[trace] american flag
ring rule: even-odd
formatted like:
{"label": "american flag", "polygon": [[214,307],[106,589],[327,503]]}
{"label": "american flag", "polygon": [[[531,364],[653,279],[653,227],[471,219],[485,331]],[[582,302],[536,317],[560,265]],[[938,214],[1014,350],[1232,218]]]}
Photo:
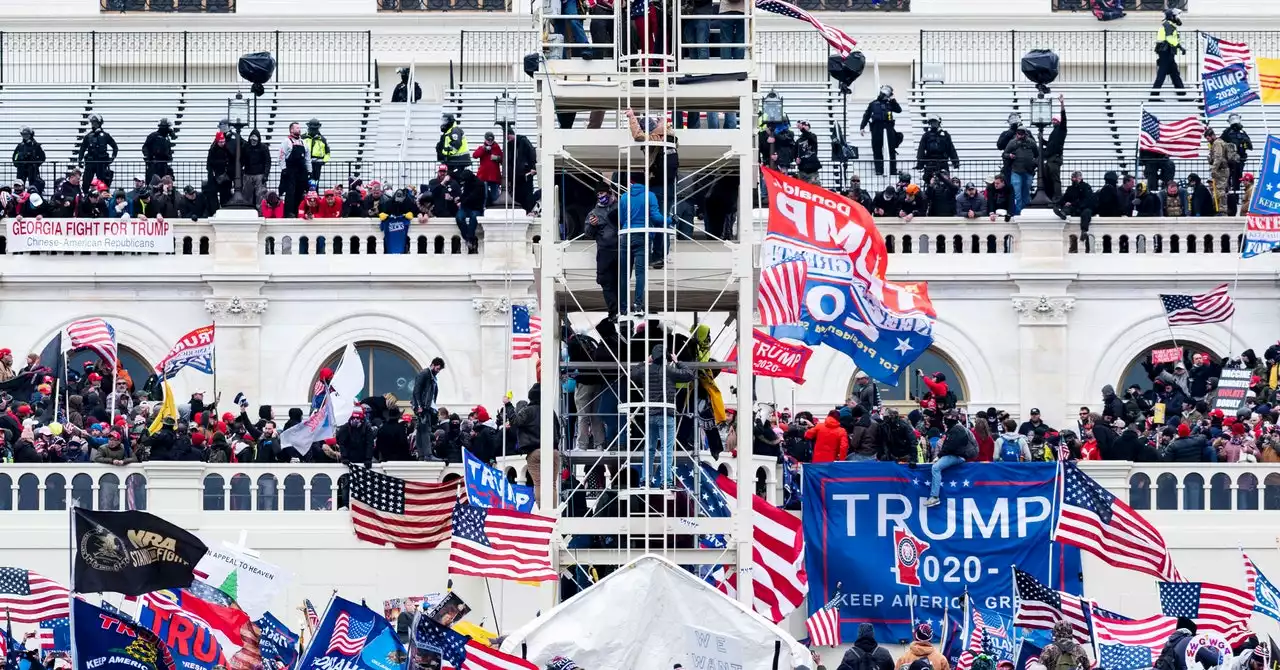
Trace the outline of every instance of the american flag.
{"label": "american flag", "polygon": [[0,611],[6,612],[12,623],[27,624],[34,624],[47,619],[62,617],[69,617],[69,589],[62,585],[35,572],[20,568],[5,567],[0,569]]}
{"label": "american flag", "polygon": [[556,519],[507,509],[485,509],[459,499],[453,509],[453,529],[448,568],[449,573],[519,581],[548,581],[559,578],[550,563],[551,540]]}
{"label": "american flag", "polygon": [[807,274],[807,263],[803,259],[799,259],[778,264],[761,270],[757,301],[758,309],[762,325],[769,326],[793,324],[800,322]]}
{"label": "american flag", "polygon": [[309,599],[304,599],[303,606],[304,615],[309,629],[313,632],[318,628],[320,621],[313,604]]}
{"label": "american flag", "polygon": [[440,653],[441,669],[466,670],[538,670],[538,666],[526,660],[502,652],[495,648],[487,647],[459,633],[439,624],[420,611],[415,622],[412,641],[419,654],[428,650]]}
{"label": "american flag", "polygon": [[101,357],[110,373],[114,374],[116,370],[118,361],[116,340],[114,328],[102,318],[90,318],[73,322],[67,326],[66,331],[69,337],[68,349],[91,349]]}
{"label": "american flag", "polygon": [[1053,590],[1040,582],[1031,574],[1015,568],[1015,584],[1017,600],[1014,616],[1014,625],[1034,629],[1046,629],[1051,630],[1058,621],[1067,621],[1072,625],[1075,641],[1087,645],[1090,641],[1090,630],[1088,608],[1088,602],[1078,597],[1062,592]]}
{"label": "american flag", "polygon": [[1247,43],[1240,43],[1223,40],[1202,32],[1202,36],[1206,41],[1206,50],[1203,60],[1203,72],[1208,73],[1216,71],[1237,63],[1242,64],[1247,68],[1252,68],[1252,55]]}
{"label": "american flag", "polygon": [[843,31],[827,24],[818,19],[808,12],[791,3],[780,0],[757,0],[756,5],[757,9],[804,21],[812,26],[821,34],[825,41],[843,57],[853,51],[857,44],[855,40]]}
{"label": "american flag", "polygon": [[39,622],[39,640],[41,649],[51,651],[70,651],[70,638],[69,617],[59,617]]}
{"label": "american flag", "polygon": [[1196,115],[1170,122],[1162,122],[1155,116],[1144,110],[1139,135],[1139,148],[1178,158],[1199,158],[1204,135],[1204,126]]}
{"label": "american flag", "polygon": [[351,465],[349,482],[351,515],[355,534],[359,539],[379,545],[391,544],[400,549],[428,549],[436,547],[450,536],[450,516],[459,485],[455,482],[438,484],[409,481],[375,472],[361,466]]}
{"label": "american flag", "polygon": [[983,618],[976,608],[971,608],[970,632],[968,644],[966,648],[957,659],[956,670],[969,670],[972,666],[973,660],[984,650],[985,623]]}
{"label": "american flag", "polygon": [[[808,581],[804,566],[802,525],[800,519],[773,505],[759,496],[752,495],[753,548],[750,567],[752,580],[754,610],[776,623],[798,607],[808,591]],[[737,484],[721,474],[713,480],[722,495],[721,502],[727,507],[726,500],[736,500]],[[727,579],[717,580],[717,587],[732,598],[737,598],[738,575],[734,571]]]}
{"label": "american flag", "polygon": [[373,621],[363,622],[353,619],[348,612],[342,611],[337,618],[327,646],[326,654],[338,653],[345,656],[356,656],[364,649],[368,636],[374,625]]}
{"label": "american flag", "polygon": [[1157,614],[1140,620],[1134,620],[1096,606],[1092,605],[1092,620],[1099,653],[1100,666],[1112,670],[1139,670],[1151,667],[1164,643],[1176,628],[1177,619]]}
{"label": "american flag", "polygon": [[1228,284],[1224,283],[1216,287],[1210,292],[1198,295],[1168,294],[1161,294],[1160,297],[1169,325],[1195,325],[1222,322],[1231,318],[1235,309],[1234,302],[1230,295]]}
{"label": "american flag", "polygon": [[842,596],[838,587],[832,599],[807,619],[805,623],[810,639],[810,646],[824,646],[835,647],[841,645],[840,626],[839,619]]}
{"label": "american flag", "polygon": [[1205,582],[1159,582],[1162,613],[1169,617],[1185,617],[1195,621],[1198,633],[1210,632],[1221,634],[1233,647],[1248,636],[1253,607],[1253,594],[1236,588]]}
{"label": "american flag", "polygon": [[1163,538],[1157,529],[1130,507],[1084,473],[1073,463],[1065,463],[1062,468],[1061,503],[1053,539],[1088,551],[1112,566],[1133,570],[1167,580],[1181,579]]}
{"label": "american flag", "polygon": [[511,309],[512,315],[512,359],[529,359],[540,352],[541,320],[539,316],[531,316],[529,308],[523,305],[513,305]]}

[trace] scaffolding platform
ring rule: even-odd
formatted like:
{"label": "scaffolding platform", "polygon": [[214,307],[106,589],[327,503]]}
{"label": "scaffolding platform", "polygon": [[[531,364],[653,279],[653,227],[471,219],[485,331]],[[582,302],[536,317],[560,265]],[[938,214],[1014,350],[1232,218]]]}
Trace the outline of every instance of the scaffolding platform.
{"label": "scaffolding platform", "polygon": [[[559,132],[551,146],[544,146],[543,150],[568,155],[579,161],[591,165],[612,162],[616,166],[621,152],[630,150],[639,157],[647,147],[651,152],[664,150],[669,143],[652,141],[635,141],[629,130],[624,128],[608,128],[594,129],[576,128]],[[735,129],[689,129],[670,130],[679,142],[673,146],[677,149],[682,170],[699,168],[720,160],[732,160],[735,155],[734,145],[742,134]]]}
{"label": "scaffolding platform", "polygon": [[703,79],[671,74],[639,72],[609,75],[596,75],[589,78],[539,78],[537,82],[539,93],[547,95],[552,99],[555,113],[617,110],[631,107],[638,110],[646,108],[661,110],[667,102],[682,109],[692,109],[701,111],[740,112],[740,101],[744,96],[753,97],[755,93],[754,83],[742,72],[743,80],[734,79],[736,73],[722,74],[716,79]]}

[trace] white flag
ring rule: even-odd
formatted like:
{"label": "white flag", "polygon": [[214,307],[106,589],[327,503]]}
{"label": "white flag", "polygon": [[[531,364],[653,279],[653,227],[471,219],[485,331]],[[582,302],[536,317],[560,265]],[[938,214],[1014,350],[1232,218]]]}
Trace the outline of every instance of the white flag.
{"label": "white flag", "polygon": [[354,408],[357,396],[364,390],[366,381],[363,364],[353,344],[349,343],[331,381],[331,393],[330,397],[333,407],[333,415],[336,426],[346,423],[350,417]]}
{"label": "white flag", "polygon": [[320,408],[305,420],[287,429],[280,433],[280,446],[282,450],[291,447],[295,448],[300,455],[305,455],[310,449],[313,443],[334,437],[336,433],[336,423],[334,417],[333,404],[331,395],[326,395]]}
{"label": "white flag", "polygon": [[265,561],[255,554],[224,541],[217,549],[211,542],[209,551],[199,562],[197,570],[207,575],[202,580],[236,599],[241,609],[254,620],[261,618],[274,602],[277,594],[282,593],[293,577],[292,572],[277,565]]}

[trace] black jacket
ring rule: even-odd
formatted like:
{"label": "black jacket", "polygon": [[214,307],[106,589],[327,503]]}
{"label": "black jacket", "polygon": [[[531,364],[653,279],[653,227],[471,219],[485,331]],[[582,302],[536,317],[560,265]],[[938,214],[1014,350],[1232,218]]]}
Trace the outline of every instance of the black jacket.
{"label": "black jacket", "polygon": [[258,144],[254,145],[252,139],[258,131],[250,132],[250,141],[245,144],[242,155],[243,171],[245,175],[265,175],[270,167],[271,163],[271,157],[269,149],[259,140]]}
{"label": "black jacket", "polygon": [[176,208],[180,217],[195,220],[208,217],[210,215],[203,194],[196,192],[193,199],[187,198],[185,194],[176,198]]}
{"label": "black jacket", "polygon": [[144,159],[149,162],[155,161],[168,162],[173,160],[173,141],[171,137],[171,131],[162,133],[159,129],[150,133],[141,148]]}
{"label": "black jacket", "polygon": [[210,145],[207,154],[206,168],[208,174],[211,179],[224,175],[230,177],[230,170],[234,162],[234,157],[232,153],[232,148],[228,141],[227,146],[219,146],[215,143]]}
{"label": "black jacket", "polygon": [[802,172],[818,172],[821,168],[821,163],[818,157],[819,151],[819,141],[817,136],[810,130],[801,129],[796,143],[797,157],[797,168]]}
{"label": "black jacket", "polygon": [[1072,209],[1094,209],[1096,206],[1096,200],[1092,187],[1082,179],[1080,182],[1072,182],[1064,191],[1059,200],[1059,204],[1064,206],[1069,202]]}
{"label": "black jacket", "polygon": [[337,429],[336,439],[343,461],[359,464],[371,464],[374,456],[375,448],[375,435],[371,426],[363,421],[358,427],[348,423],[341,426]]}
{"label": "black jacket", "polygon": [[414,460],[414,455],[411,449],[404,425],[396,421],[387,421],[376,432],[376,447],[379,460],[384,461],[403,461]]}
{"label": "black jacket", "polygon": [[1095,212],[1099,217],[1110,217],[1131,216],[1134,208],[1135,191],[1125,191],[1117,185],[1108,183],[1097,191],[1097,206]]}
{"label": "black jacket", "polygon": [[1205,449],[1207,443],[1203,436],[1191,435],[1186,437],[1180,437],[1171,441],[1164,452],[1162,460],[1166,462],[1203,462]]}
{"label": "black jacket", "polygon": [[1054,127],[1045,143],[1044,150],[1046,160],[1057,157],[1061,157],[1064,151],[1065,142],[1067,134],[1067,118],[1065,108],[1061,112],[1061,120],[1060,124]]}
{"label": "black jacket", "polygon": [[17,144],[14,149],[13,156],[13,162],[33,165],[38,166],[46,160],[45,152],[39,143],[33,139],[29,142],[24,141]]}
{"label": "black jacket", "polygon": [[871,214],[876,215],[876,210],[880,210],[884,213],[879,216],[896,216],[900,208],[903,199],[896,193],[887,193],[883,191],[876,194],[872,202]]}
{"label": "black jacket", "polygon": [[415,412],[428,410],[434,407],[438,391],[438,385],[435,373],[429,368],[423,368],[415,379],[411,400],[411,405]]}
{"label": "black jacket", "polygon": [[960,423],[956,423],[945,432],[939,454],[941,456],[957,456],[964,457],[968,447],[971,436],[967,428]]}
{"label": "black jacket", "polygon": [[895,120],[895,114],[899,114],[903,111],[896,99],[879,96],[869,103],[862,118],[860,129],[864,129],[870,124],[893,124]]}
{"label": "black jacket", "polygon": [[459,172],[458,179],[461,190],[461,200],[460,207],[476,212],[483,212],[485,202],[485,185],[469,170],[463,170]]}
{"label": "black jacket", "polygon": [[987,209],[989,213],[994,213],[998,210],[1002,209],[1011,214],[1013,213],[1014,205],[1014,196],[1011,184],[1006,182],[1003,188],[997,188],[994,183],[987,186],[986,191],[986,197]]}
{"label": "black jacket", "polygon": [[75,216],[82,218],[111,218],[109,212],[109,208],[105,200],[100,195],[97,202],[92,202],[89,198],[82,196],[76,196]]}
{"label": "black jacket", "polygon": [[475,427],[475,432],[470,443],[470,451],[477,458],[486,463],[492,463],[498,456],[502,455],[502,437],[498,430],[492,426],[480,424]]}
{"label": "black jacket", "polygon": [[857,638],[853,645],[843,656],[837,670],[894,670],[894,659],[887,650],[879,646],[874,637],[874,626],[868,622],[860,624]]}
{"label": "black jacket", "polygon": [[[931,129],[924,132],[918,145],[917,158],[918,163],[928,160],[935,161],[950,160],[954,167],[959,167],[959,159],[950,134],[945,130],[940,129],[936,131]],[[920,164],[919,168],[924,167]]]}
{"label": "black jacket", "polygon": [[1217,210],[1212,193],[1202,182],[1192,187],[1188,185],[1188,204],[1191,216],[1216,216]]}
{"label": "black jacket", "polygon": [[[528,396],[529,401],[527,405],[519,410],[511,417],[510,422],[518,448],[518,453],[527,454],[540,448],[541,432],[541,387],[540,383],[536,383],[531,386]],[[556,430],[555,435],[557,444],[559,441],[559,434]]]}
{"label": "black jacket", "polygon": [[531,143],[526,136],[516,135],[515,143],[507,141],[504,148],[504,155],[512,158],[514,168],[512,173],[522,177],[530,170],[536,169],[537,163],[537,155]]}
{"label": "black jacket", "polygon": [[1112,442],[1105,446],[1099,441],[1099,454],[1102,460],[1115,461],[1137,461],[1143,444],[1136,431],[1127,429]]}
{"label": "black jacket", "polygon": [[78,162],[109,162],[114,161],[118,153],[118,147],[114,139],[101,128],[88,132],[81,141],[78,153]]}
{"label": "black jacket", "polygon": [[942,216],[950,217],[956,215],[956,199],[958,195],[958,191],[949,179],[939,178],[929,185],[926,190],[926,196],[929,203],[929,216],[937,217]]}

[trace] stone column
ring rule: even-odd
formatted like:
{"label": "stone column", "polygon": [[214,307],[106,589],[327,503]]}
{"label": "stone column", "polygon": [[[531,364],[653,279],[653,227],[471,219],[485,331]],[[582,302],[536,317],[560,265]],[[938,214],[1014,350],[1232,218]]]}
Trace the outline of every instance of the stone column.
{"label": "stone column", "polygon": [[511,301],[505,296],[483,296],[473,298],[472,304],[479,317],[479,350],[477,359],[480,363],[479,402],[487,408],[491,416],[495,416],[506,390],[516,390],[516,397],[525,397],[518,389],[508,389],[507,371],[510,361],[509,337],[511,329]]}
{"label": "stone column", "polygon": [[223,391],[227,401],[219,407],[229,407],[229,401],[238,392],[244,392],[256,405],[266,401],[262,396],[261,344],[261,319],[267,308],[267,299],[258,297],[243,297],[239,295],[217,296],[218,291],[215,286],[215,297],[205,299],[205,308],[212,315],[216,330],[216,370],[215,374],[216,390]]}
{"label": "stone column", "polygon": [[[1019,315],[1019,394],[1021,405],[1021,419],[1026,420],[1032,408],[1040,408],[1043,421],[1060,430],[1075,425],[1074,416],[1067,413],[1067,352],[1068,314],[1074,307],[1075,297],[1066,295],[1032,294],[1019,282],[1021,293],[1012,297],[1012,306]],[[1054,282],[1060,285],[1059,291],[1065,290],[1065,282]]]}

